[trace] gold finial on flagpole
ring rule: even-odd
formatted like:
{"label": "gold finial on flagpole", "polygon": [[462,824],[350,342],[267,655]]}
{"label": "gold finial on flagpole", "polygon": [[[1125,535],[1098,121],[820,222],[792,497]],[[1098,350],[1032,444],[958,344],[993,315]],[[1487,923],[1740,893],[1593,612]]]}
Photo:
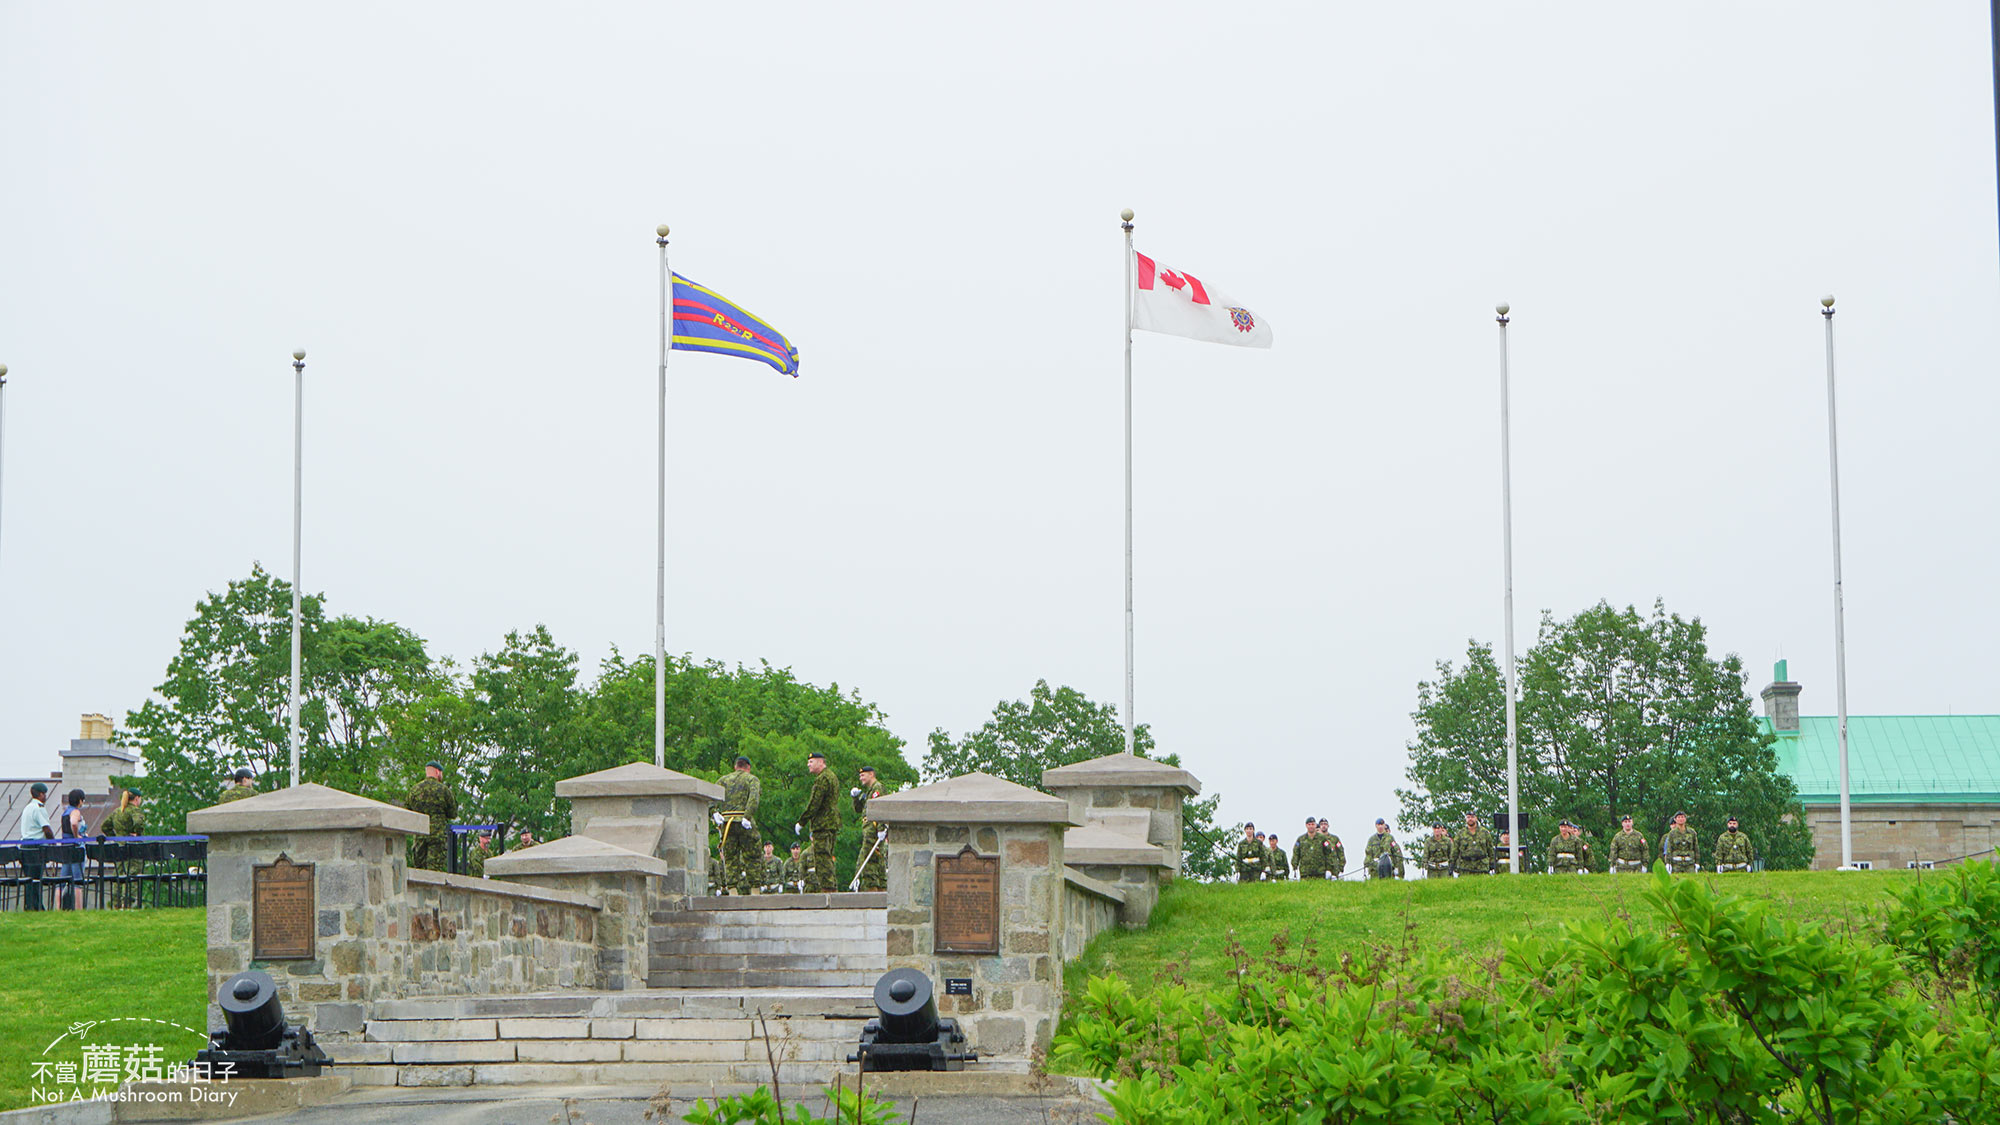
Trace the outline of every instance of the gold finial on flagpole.
{"label": "gold finial on flagpole", "polygon": [[1120,215],[1122,229],[1129,232],[1133,229],[1134,210],[1128,207],[1121,210]]}
{"label": "gold finial on flagpole", "polygon": [[1509,303],[1503,301],[1495,306],[1496,318],[1500,324],[1504,324],[1508,323],[1511,307]]}
{"label": "gold finial on flagpole", "polygon": [[656,227],[657,243],[660,245],[665,245],[670,231],[669,225],[663,223]]}

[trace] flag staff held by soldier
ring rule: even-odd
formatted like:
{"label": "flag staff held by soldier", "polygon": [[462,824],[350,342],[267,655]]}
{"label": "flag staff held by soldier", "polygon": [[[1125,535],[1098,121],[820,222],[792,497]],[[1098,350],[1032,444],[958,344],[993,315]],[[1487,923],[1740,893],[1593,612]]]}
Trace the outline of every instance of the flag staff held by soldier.
{"label": "flag staff held by soldier", "polygon": [[872,766],[864,766],[859,770],[859,784],[850,790],[854,811],[862,826],[862,835],[856,873],[849,889],[873,892],[886,891],[886,824],[868,819],[865,815],[868,801],[884,795],[884,788],[880,783]]}
{"label": "flag staff held by soldier", "polygon": [[840,817],[837,802],[837,782],[827,770],[826,758],[822,752],[816,750],[809,753],[807,765],[812,780],[801,823],[810,833],[809,861],[805,889],[807,893],[832,893],[835,889],[835,840],[840,826]]}
{"label": "flag staff held by soldier", "polygon": [[739,755],[734,760],[733,769],[722,781],[723,792],[722,807],[715,816],[719,830],[723,869],[722,890],[749,896],[762,877],[762,866],[759,851],[759,836],[755,821],[761,798],[761,783],[751,770],[751,761],[747,756]]}

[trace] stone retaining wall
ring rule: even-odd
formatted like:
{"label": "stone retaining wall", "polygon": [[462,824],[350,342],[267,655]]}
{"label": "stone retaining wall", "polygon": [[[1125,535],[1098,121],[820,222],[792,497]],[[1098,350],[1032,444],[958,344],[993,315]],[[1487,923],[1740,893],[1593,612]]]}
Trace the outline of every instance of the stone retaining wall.
{"label": "stone retaining wall", "polygon": [[1104,930],[1118,926],[1125,903],[1124,893],[1118,888],[1067,866],[1064,870],[1064,938],[1062,943],[1063,959],[1066,963],[1080,956],[1091,939]]}
{"label": "stone retaining wall", "polygon": [[590,895],[414,869],[407,873],[409,912],[408,976],[400,994],[407,996],[517,993],[564,988],[600,988],[597,943],[602,903]]}

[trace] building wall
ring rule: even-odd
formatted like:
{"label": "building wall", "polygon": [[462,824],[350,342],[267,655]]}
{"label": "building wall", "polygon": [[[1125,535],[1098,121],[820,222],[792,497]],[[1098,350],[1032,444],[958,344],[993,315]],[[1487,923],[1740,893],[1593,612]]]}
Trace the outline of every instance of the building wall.
{"label": "building wall", "polygon": [[[1851,805],[1854,859],[1871,863],[1875,869],[1903,869],[1913,860],[1936,862],[1991,850],[2000,843],[2000,805],[1939,804]],[[1813,870],[1830,870],[1839,867],[1841,856],[1839,805],[1806,804],[1805,808],[1816,851]]]}

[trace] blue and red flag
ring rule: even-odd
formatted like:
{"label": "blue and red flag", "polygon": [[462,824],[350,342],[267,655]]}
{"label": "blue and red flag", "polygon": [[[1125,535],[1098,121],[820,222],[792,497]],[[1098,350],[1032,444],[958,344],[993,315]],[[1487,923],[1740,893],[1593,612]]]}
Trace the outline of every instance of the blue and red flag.
{"label": "blue and red flag", "polygon": [[780,332],[722,296],[676,273],[674,277],[671,325],[671,347],[675,350],[705,352],[761,360],[783,373],[797,377],[799,367],[798,352]]}

